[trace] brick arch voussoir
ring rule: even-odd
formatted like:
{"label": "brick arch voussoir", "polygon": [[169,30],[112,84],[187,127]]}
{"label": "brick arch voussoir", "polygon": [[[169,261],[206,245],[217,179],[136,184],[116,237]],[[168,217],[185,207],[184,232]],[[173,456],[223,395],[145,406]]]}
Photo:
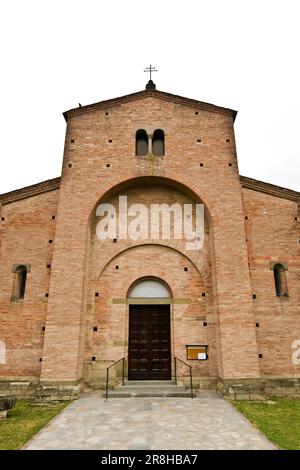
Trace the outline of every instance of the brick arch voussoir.
{"label": "brick arch voussoir", "polygon": [[94,200],[87,215],[87,222],[91,223],[92,218],[96,207],[99,202],[104,198],[107,193],[115,188],[117,191],[118,186],[131,180],[142,179],[151,176],[155,177],[164,181],[171,181],[174,183],[184,187],[190,192],[194,193],[195,197],[204,204],[209,216],[210,221],[214,220],[215,214],[214,206],[211,202],[206,196],[201,193],[201,183],[192,183],[185,177],[179,179],[178,174],[168,171],[164,175],[152,174],[145,174],[141,175],[136,172],[128,172],[117,176],[106,182],[105,186],[101,187],[95,194]]}
{"label": "brick arch voussoir", "polygon": [[186,258],[195,268],[201,278],[204,287],[207,288],[205,277],[206,272],[202,272],[200,265],[202,264],[200,258],[197,258],[196,254],[186,250],[182,248],[182,245],[178,246],[178,243],[168,239],[168,243],[163,243],[163,240],[155,240],[150,243],[148,241],[136,243],[118,251],[112,255],[109,259],[104,260],[104,262],[99,271],[95,284],[99,282],[102,274],[109,264],[113,262],[119,255],[125,252],[138,247],[147,246],[161,246],[167,248],[176,252],[180,255]]}

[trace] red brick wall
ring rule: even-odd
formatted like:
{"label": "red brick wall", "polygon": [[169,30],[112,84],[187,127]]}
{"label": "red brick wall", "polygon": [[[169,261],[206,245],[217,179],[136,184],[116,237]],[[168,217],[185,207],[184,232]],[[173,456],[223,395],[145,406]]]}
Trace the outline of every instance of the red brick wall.
{"label": "red brick wall", "polygon": [[[107,110],[96,110],[86,114],[69,118],[58,212],[57,229],[48,309],[42,379],[46,381],[61,380],[77,380],[82,374],[83,327],[87,309],[87,281],[84,268],[88,265],[86,255],[89,244],[88,224],[92,224],[95,204],[111,189],[120,190],[117,185],[130,179],[154,176],[159,184],[166,183],[174,185],[183,192],[192,191],[195,198],[204,202],[211,219],[212,229],[212,246],[215,262],[212,266],[215,307],[215,321],[218,327],[216,336],[219,374],[224,377],[255,377],[259,375],[252,297],[244,229],[244,219],[231,116],[200,110],[196,116],[194,108],[149,97],[129,103],[122,104]],[[135,131],[143,127],[149,132],[159,127],[165,131],[166,155],[160,158],[150,157],[135,158]]]}
{"label": "red brick wall", "polygon": [[[94,355],[99,361],[111,361],[127,354],[128,307],[124,301],[130,284],[140,277],[152,275],[162,278],[169,284],[175,300],[172,310],[172,352],[185,359],[185,344],[208,342],[210,359],[196,366],[197,377],[220,377],[224,379],[256,379],[260,374],[275,376],[299,376],[299,366],[291,366],[291,341],[300,338],[298,312],[299,300],[299,221],[293,220],[298,214],[295,202],[241,188],[237,165],[232,118],[229,112],[221,114],[194,108],[173,102],[150,97],[104,109],[97,109],[68,119],[62,177],[60,190],[46,193],[3,205],[1,215],[5,220],[1,221],[0,310],[1,339],[8,344],[8,363],[0,366],[1,377],[37,377],[40,373],[43,382],[77,382]],[[96,219],[95,210],[99,202],[114,202],[119,194],[127,194],[130,202],[144,203],[203,202],[206,208],[206,227],[204,248],[199,252],[186,252],[183,241],[174,240],[161,242],[99,241],[95,236]],[[150,132],[158,128],[165,130],[165,157],[135,157],[135,131],[141,127]],[[11,303],[13,277],[12,264],[26,263],[31,265],[24,302]],[[273,275],[269,266],[270,261],[288,262],[287,280],[290,295],[287,300],[275,297]],[[209,326],[202,326],[204,315]],[[45,334],[40,331],[46,325]]]}
{"label": "red brick wall", "polygon": [[[259,352],[264,355],[260,360],[260,370],[263,375],[278,376],[300,376],[300,366],[292,364],[292,342],[300,339],[300,247],[299,243],[300,235],[299,220],[294,220],[298,215],[298,208],[295,202],[253,191],[244,189],[243,193],[245,214],[248,218],[245,222],[253,291],[257,298],[253,301],[255,313],[255,321],[260,325],[256,329]],[[289,298],[281,297],[276,297],[273,271],[270,268],[270,262],[280,262],[287,263],[288,269],[286,273],[289,294]]]}
{"label": "red brick wall", "polygon": [[[5,219],[1,221],[0,238],[1,242],[0,263],[0,339],[5,341],[7,350],[7,365],[0,365],[0,376],[15,378],[38,377],[41,369],[40,359],[43,354],[44,333],[41,328],[46,325],[47,299],[44,295],[49,292],[49,288],[51,269],[46,266],[51,264],[54,243],[49,244],[49,240],[55,240],[55,221],[51,217],[56,215],[58,191],[52,191],[40,195],[28,198],[2,206],[1,215]],[[24,300],[18,301],[11,301],[13,286],[14,274],[12,268],[14,264],[31,264],[31,270],[27,275],[27,280]]]}

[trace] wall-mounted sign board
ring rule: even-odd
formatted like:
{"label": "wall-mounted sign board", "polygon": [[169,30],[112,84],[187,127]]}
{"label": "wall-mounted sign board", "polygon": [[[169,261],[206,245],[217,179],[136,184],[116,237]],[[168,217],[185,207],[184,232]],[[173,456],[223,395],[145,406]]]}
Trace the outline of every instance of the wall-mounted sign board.
{"label": "wall-mounted sign board", "polygon": [[208,346],[206,345],[186,345],[187,353],[187,359],[190,360],[207,360],[208,358]]}

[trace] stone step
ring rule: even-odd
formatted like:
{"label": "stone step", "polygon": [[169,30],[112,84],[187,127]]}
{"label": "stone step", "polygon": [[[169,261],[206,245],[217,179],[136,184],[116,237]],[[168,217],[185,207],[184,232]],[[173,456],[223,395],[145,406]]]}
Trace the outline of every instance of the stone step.
{"label": "stone step", "polygon": [[[190,391],[187,390],[183,391],[175,391],[177,390],[168,391],[144,390],[143,389],[134,391],[128,391],[126,390],[122,391],[119,389],[114,391],[109,391],[108,396],[110,398],[128,398],[135,397],[133,398],[158,397],[181,397],[185,398],[190,397]],[[104,392],[102,395],[103,399],[106,396]]]}
{"label": "stone step", "polygon": [[133,392],[137,391],[142,392],[147,391],[155,391],[159,392],[161,391],[166,392],[181,391],[185,391],[186,389],[182,384],[178,385],[171,381],[125,381],[124,386],[120,385],[115,388],[115,391],[127,391]]}
{"label": "stone step", "polygon": [[[108,396],[110,398],[142,397],[190,397],[190,390],[185,388],[182,384],[176,385],[172,380],[166,381],[130,381],[126,380],[124,386],[118,385],[114,390],[110,390]],[[105,393],[103,393],[103,397],[105,397]]]}
{"label": "stone step", "polygon": [[174,381],[169,380],[165,380],[149,381],[151,380],[137,381],[125,380],[124,385],[124,386],[145,387],[149,388],[152,387],[158,387],[162,388],[163,387],[176,386],[174,382]]}
{"label": "stone step", "polygon": [[180,392],[184,392],[186,391],[185,387],[179,387],[177,388],[176,386],[172,387],[165,387],[161,388],[149,387],[151,388],[143,387],[129,387],[123,386],[125,387],[117,387],[113,390],[116,392],[137,393],[145,393],[143,392],[150,393],[163,393],[161,394],[167,393]]}

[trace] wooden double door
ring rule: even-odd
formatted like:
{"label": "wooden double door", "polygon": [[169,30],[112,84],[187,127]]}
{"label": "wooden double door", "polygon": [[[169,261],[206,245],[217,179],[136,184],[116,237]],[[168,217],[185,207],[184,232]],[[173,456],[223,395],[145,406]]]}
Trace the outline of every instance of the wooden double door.
{"label": "wooden double door", "polygon": [[171,352],[170,329],[170,305],[129,305],[129,344],[128,367],[128,380],[171,380]]}

